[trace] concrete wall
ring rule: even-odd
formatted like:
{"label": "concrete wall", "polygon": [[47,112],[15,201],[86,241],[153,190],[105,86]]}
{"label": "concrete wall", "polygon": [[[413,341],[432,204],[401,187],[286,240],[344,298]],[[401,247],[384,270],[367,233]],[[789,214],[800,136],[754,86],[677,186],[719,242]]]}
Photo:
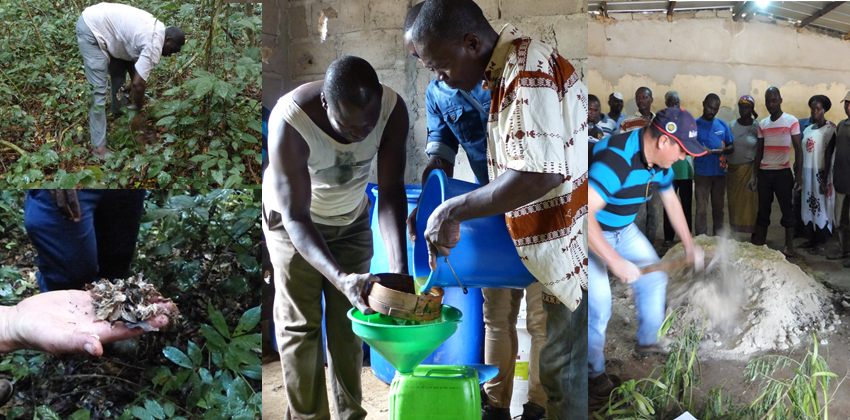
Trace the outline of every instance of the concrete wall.
{"label": "concrete wall", "polygon": [[[376,70],[382,82],[397,91],[406,102],[410,115],[411,126],[407,169],[405,179],[407,183],[418,183],[426,161],[424,150],[426,138],[425,91],[432,75],[404,50],[401,30],[405,16],[410,7],[422,0],[349,0],[327,1],[305,0],[284,0],[277,3],[278,14],[266,18],[266,12],[275,10],[268,2],[264,2],[264,32],[279,35],[277,43],[268,42],[270,58],[264,67],[263,98],[265,104],[271,104],[291,89],[307,82],[322,79],[326,69],[336,59],[345,55],[356,55],[368,60]],[[587,61],[587,29],[586,4],[584,0],[476,0],[497,31],[506,23],[511,22],[527,35],[541,39],[556,46],[561,54],[573,64],[585,80]],[[458,158],[455,177],[470,181],[474,179],[465,157],[461,153]],[[321,25],[326,17],[326,39],[322,39]],[[264,42],[270,37],[264,34]]]}
{"label": "concrete wall", "polygon": [[656,111],[664,107],[664,94],[669,90],[679,91],[683,107],[697,116],[702,115],[702,102],[708,93],[716,93],[721,99],[721,109],[717,117],[726,121],[738,118],[736,99],[747,93],[756,99],[756,110],[762,119],[768,115],[764,106],[764,91],[771,86],[779,87],[783,99],[782,110],[800,118],[809,117],[808,99],[815,94],[828,95],[833,105],[826,118],[836,123],[846,117],[840,102],[848,91],[847,70],[850,66],[850,46],[841,39],[805,28],[799,33],[788,23],[756,16],[751,22],[733,22],[729,11],[701,11],[696,13],[676,14],[673,22],[668,22],[665,13],[637,14],[612,14],[614,22],[602,23],[591,17],[588,24],[589,38],[589,92],[601,97],[604,112],[608,112],[607,97],[612,91],[621,91],[626,101],[625,112],[633,114],[637,110],[634,100],[635,90],[641,86],[650,87],[655,98],[652,109]]}
{"label": "concrete wall", "polygon": [[[287,93],[291,88],[291,81],[289,69],[289,0],[263,2],[263,47],[262,51],[263,59],[263,104],[271,109],[282,91]],[[276,94],[266,94],[271,92]]]}

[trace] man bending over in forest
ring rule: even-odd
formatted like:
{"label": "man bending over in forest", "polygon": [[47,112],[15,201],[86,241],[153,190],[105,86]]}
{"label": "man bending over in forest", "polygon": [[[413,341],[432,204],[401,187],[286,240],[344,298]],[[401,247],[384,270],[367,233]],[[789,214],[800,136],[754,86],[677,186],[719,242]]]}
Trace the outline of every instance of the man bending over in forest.
{"label": "man bending over in forest", "polygon": [[[106,121],[105,108],[107,88],[107,73],[111,81],[111,109],[114,115],[120,113],[125,101],[121,92],[128,72],[132,78],[131,87],[132,109],[142,111],[147,79],[154,66],[159,62],[161,56],[169,56],[180,51],[186,39],[182,29],[175,27],[165,28],[164,24],[149,13],[130,6],[114,3],[101,3],[85,9],[77,22],[76,33],[80,52],[83,58],[86,78],[93,88],[89,112],[89,118],[93,155],[102,160],[112,153],[106,146]],[[141,122],[141,112],[134,118],[132,126],[138,126]]]}

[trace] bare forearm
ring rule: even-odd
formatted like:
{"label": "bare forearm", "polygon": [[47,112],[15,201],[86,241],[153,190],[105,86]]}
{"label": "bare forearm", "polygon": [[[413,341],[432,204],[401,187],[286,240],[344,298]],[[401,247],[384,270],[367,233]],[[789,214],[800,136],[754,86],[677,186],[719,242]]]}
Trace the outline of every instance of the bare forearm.
{"label": "bare forearm", "polygon": [[406,194],[402,183],[378,197],[378,219],[386,251],[391,272],[408,274],[407,255],[407,245],[405,231],[405,225],[407,204]]}
{"label": "bare forearm", "polygon": [[564,177],[559,174],[551,174],[524,172],[509,170],[488,184],[469,193],[455,197],[447,201],[451,209],[450,218],[460,222],[474,218],[487,217],[512,211],[543,196],[563,182]]}
{"label": "bare forearm", "polygon": [[609,265],[613,264],[616,261],[622,259],[622,256],[609,244],[605,238],[600,225],[595,217],[594,212],[589,212],[588,223],[588,246],[591,251],[598,256]]}
{"label": "bare forearm", "polygon": [[7,353],[18,350],[23,348],[14,337],[14,320],[16,312],[15,307],[0,306],[0,353]]}
{"label": "bare forearm", "polygon": [[284,219],[284,228],[289,236],[295,248],[307,262],[332,282],[336,284],[338,280],[346,275],[336,261],[334,257],[331,253],[324,239],[312,220]]}
{"label": "bare forearm", "polygon": [[430,158],[428,163],[423,171],[422,178],[422,182],[423,187],[431,172],[436,169],[440,169],[444,171],[448,177],[453,177],[453,172],[454,166],[449,162],[444,159],[434,156]]}

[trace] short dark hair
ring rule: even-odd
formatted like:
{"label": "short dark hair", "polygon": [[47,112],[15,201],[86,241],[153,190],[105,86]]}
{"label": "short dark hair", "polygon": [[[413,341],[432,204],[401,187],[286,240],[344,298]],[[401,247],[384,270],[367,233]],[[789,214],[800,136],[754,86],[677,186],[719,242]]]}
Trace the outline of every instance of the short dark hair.
{"label": "short dark hair", "polygon": [[812,108],[814,102],[820,102],[824,110],[824,112],[828,112],[831,108],[831,100],[827,96],[819,94],[813,96],[809,99],[808,104],[809,108]]}
{"label": "short dark hair", "polygon": [[341,101],[360,108],[366,107],[376,97],[381,97],[383,89],[373,68],[367,61],[359,57],[351,56],[345,56],[336,60],[329,66],[324,79],[323,93],[328,104],[337,104]]}
{"label": "short dark hair", "polygon": [[165,37],[170,37],[171,39],[177,47],[182,47],[185,43],[185,36],[184,31],[177,27],[168,27],[165,32]]}
{"label": "short dark hair", "polygon": [[425,3],[424,1],[415,5],[411,8],[407,14],[404,24],[403,29],[403,33],[408,32],[413,26],[421,10]]}
{"label": "short dark hair", "polygon": [[714,99],[720,102],[720,99],[718,95],[714,93],[710,93],[705,97],[704,102],[705,102],[711,99]]}
{"label": "short dark hair", "polygon": [[666,135],[668,134],[664,132],[655,125],[654,122],[650,122],[650,123],[647,129],[649,130],[651,138],[655,139],[659,139],[662,135]]}
{"label": "short dark hair", "polygon": [[645,90],[650,98],[652,98],[652,92],[648,87],[642,86],[643,87],[639,87],[636,91],[636,93],[642,91],[640,90]]}
{"label": "short dark hair", "polygon": [[482,9],[473,0],[426,0],[420,12],[413,25],[411,38],[414,42],[433,41],[444,42],[454,44],[460,42],[463,36],[470,33],[480,34],[492,27],[484,16]]}
{"label": "short dark hair", "polygon": [[595,102],[600,103],[598,97],[592,94],[589,94],[588,97],[588,104],[592,102]]}

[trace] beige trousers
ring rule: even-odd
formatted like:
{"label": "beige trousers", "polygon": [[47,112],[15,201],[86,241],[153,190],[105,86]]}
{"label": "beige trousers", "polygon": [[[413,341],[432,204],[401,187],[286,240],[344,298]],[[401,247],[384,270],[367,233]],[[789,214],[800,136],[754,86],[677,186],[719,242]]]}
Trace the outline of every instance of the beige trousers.
{"label": "beige trousers", "polygon": [[[499,368],[499,374],[484,385],[484,397],[489,405],[500,408],[510,408],[518,347],[516,323],[524,290],[512,289],[482,288],[484,299],[483,314],[485,326],[485,363]],[[532,338],[530,354],[528,400],[546,408],[547,397],[539,379],[539,353],[546,340],[546,315],[542,303],[542,283],[536,282],[526,289],[527,329]]]}

